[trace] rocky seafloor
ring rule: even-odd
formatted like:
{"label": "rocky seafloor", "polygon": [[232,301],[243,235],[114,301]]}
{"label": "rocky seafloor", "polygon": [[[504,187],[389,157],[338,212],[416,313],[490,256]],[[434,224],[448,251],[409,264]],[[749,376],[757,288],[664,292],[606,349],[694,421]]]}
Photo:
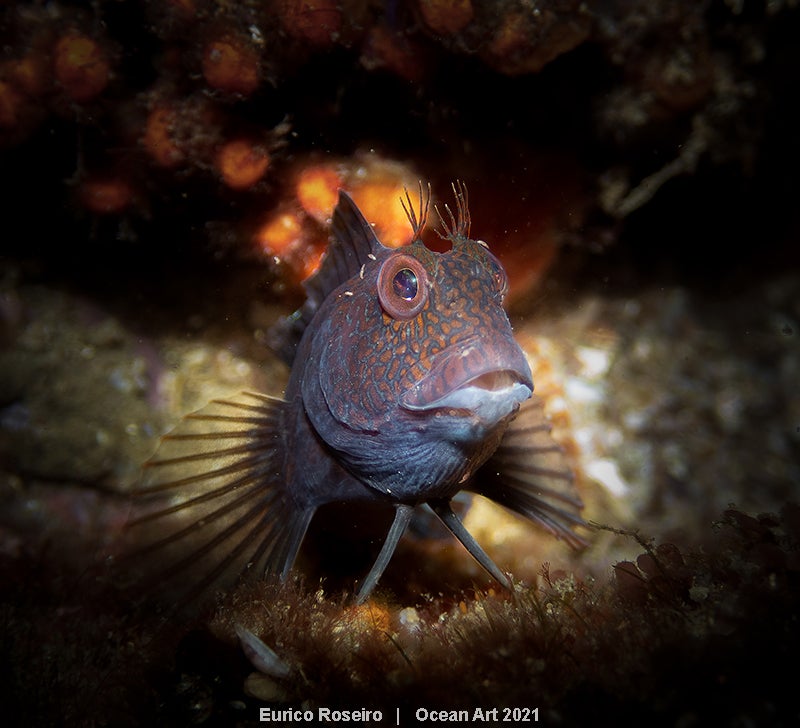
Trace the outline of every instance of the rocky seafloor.
{"label": "rocky seafloor", "polygon": [[[799,716],[790,664],[797,650],[800,573],[800,277],[797,211],[798,115],[790,97],[798,79],[798,13],[793,3],[549,3],[468,1],[215,3],[185,2],[5,3],[0,10],[0,167],[6,180],[0,258],[0,631],[4,717],[25,725],[247,725],[259,723],[259,710],[380,709],[380,725],[414,724],[418,710],[469,710],[529,709],[546,724],[795,725]],[[303,300],[298,282],[316,265],[327,236],[331,189],[348,188],[383,238],[402,244],[406,222],[395,201],[419,179],[431,180],[436,203],[448,203],[449,183],[460,178],[469,187],[474,236],[487,241],[510,270],[510,317],[560,441],[572,460],[585,504],[588,548],[577,552],[485,501],[474,502],[465,518],[470,529],[516,584],[505,593],[453,541],[407,537],[367,605],[355,607],[351,590],[365,567],[343,562],[332,573],[313,561],[299,581],[243,585],[197,614],[176,617],[148,595],[136,600],[118,586],[116,552],[143,463],[179,418],[214,398],[248,390],[280,395],[289,372],[267,345],[269,327]],[[236,637],[243,626],[276,651],[278,666],[256,670]]]}

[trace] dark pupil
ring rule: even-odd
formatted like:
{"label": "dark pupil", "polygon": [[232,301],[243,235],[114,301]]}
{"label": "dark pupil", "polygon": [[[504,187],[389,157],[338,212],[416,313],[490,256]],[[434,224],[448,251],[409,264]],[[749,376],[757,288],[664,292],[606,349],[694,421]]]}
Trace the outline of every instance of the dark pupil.
{"label": "dark pupil", "polygon": [[410,301],[416,297],[418,292],[418,282],[416,274],[410,269],[404,268],[397,272],[393,280],[393,289],[396,294],[405,300]]}

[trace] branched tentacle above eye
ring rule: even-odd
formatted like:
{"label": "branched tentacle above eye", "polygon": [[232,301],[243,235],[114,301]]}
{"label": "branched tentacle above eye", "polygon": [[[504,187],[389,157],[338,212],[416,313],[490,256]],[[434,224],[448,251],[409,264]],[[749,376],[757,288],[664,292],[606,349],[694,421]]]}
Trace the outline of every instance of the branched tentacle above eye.
{"label": "branched tentacle above eye", "polygon": [[431,196],[431,186],[429,182],[426,189],[421,180],[419,182],[419,219],[415,211],[414,206],[411,200],[407,188],[405,191],[406,200],[400,199],[401,204],[410,222],[413,232],[412,242],[421,239],[422,232],[427,222],[429,211]]}
{"label": "branched tentacle above eye", "polygon": [[456,201],[456,215],[454,215],[450,207],[445,203],[444,207],[450,221],[445,219],[437,206],[433,206],[439,217],[443,232],[436,231],[441,238],[454,242],[459,239],[469,238],[471,225],[471,218],[468,205],[468,193],[466,185],[458,180],[451,185]]}

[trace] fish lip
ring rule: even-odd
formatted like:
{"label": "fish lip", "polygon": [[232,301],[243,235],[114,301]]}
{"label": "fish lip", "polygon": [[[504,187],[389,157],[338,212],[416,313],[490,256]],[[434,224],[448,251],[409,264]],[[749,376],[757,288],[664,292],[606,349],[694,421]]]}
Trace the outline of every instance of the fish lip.
{"label": "fish lip", "polygon": [[476,415],[482,419],[497,419],[516,410],[521,402],[529,398],[533,391],[533,383],[529,365],[517,343],[501,347],[488,347],[480,344],[477,339],[464,341],[461,346],[446,351],[436,357],[430,370],[423,378],[401,396],[400,403],[403,408],[418,412],[425,412],[433,410],[452,410],[454,415]]}

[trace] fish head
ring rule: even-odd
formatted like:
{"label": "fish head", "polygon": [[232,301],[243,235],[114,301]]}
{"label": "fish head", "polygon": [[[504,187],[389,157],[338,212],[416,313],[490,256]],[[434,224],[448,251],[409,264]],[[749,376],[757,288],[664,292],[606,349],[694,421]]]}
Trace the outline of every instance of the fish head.
{"label": "fish head", "polygon": [[502,429],[533,391],[532,374],[524,354],[516,342],[504,306],[509,281],[504,268],[485,243],[469,238],[459,209],[459,222],[446,231],[452,247],[443,253],[431,250],[419,239],[397,250],[375,245],[359,272],[331,293],[313,320],[314,344],[305,360],[304,399],[308,415],[320,436],[340,453],[352,470],[375,473],[377,459],[394,467],[401,479],[399,462],[417,457],[426,459],[434,470],[439,459],[458,460],[472,460],[449,468],[452,478],[478,466],[475,450],[482,451],[481,462],[492,452],[480,446],[490,435],[495,448]]}
{"label": "fish head", "polygon": [[[383,310],[383,346],[387,349],[400,345],[416,355],[416,361],[400,368],[393,395],[398,408],[416,417],[434,419],[440,425],[435,429],[450,428],[449,436],[456,439],[478,437],[516,411],[520,403],[532,395],[533,385],[529,364],[514,337],[503,305],[508,286],[505,270],[485,244],[465,237],[455,238],[451,251],[437,254],[423,266],[424,254],[410,255],[401,252],[385,263],[378,281],[377,293]],[[409,303],[420,310],[409,317],[404,315]],[[419,301],[405,300],[414,291]]]}

